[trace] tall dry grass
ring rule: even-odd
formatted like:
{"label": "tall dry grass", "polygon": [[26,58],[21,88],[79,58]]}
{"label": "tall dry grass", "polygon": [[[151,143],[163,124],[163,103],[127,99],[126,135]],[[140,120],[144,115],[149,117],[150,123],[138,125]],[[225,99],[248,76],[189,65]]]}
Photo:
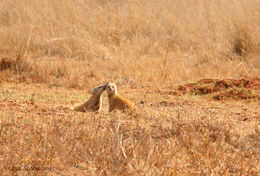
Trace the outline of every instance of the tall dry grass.
{"label": "tall dry grass", "polygon": [[[29,111],[26,116],[21,115],[25,112],[13,111],[0,113],[1,122],[0,127],[0,175],[68,175],[137,176],[153,175],[178,176],[204,176],[212,175],[217,176],[244,175],[257,176],[259,169],[259,130],[252,128],[250,134],[243,134],[243,129],[236,134],[230,130],[239,127],[224,119],[210,118],[209,114],[205,113],[207,120],[200,119],[199,115],[189,110],[183,114],[183,104],[176,107],[181,111],[172,112],[155,109],[147,108],[141,116],[136,118],[120,113],[106,114],[95,114],[91,113],[79,114],[45,107],[45,111],[40,107],[35,106],[33,113],[27,105],[21,109]],[[225,118],[225,113],[231,113],[226,111],[222,114]],[[20,109],[20,103],[16,108]]]}
{"label": "tall dry grass", "polygon": [[[260,4],[259,0],[124,0],[1,0],[0,5],[0,81],[30,81],[44,83],[50,85],[89,88],[98,83],[111,80],[130,86],[159,86],[203,78],[235,78],[260,75],[259,47],[260,43]],[[198,107],[188,101],[185,109],[185,101],[173,106],[156,108],[161,94],[143,95],[138,92],[134,96],[143,96],[145,101],[152,99],[154,105],[145,104],[143,111],[138,119],[122,113],[102,114],[91,113],[81,114],[57,108],[62,95],[66,101],[63,105],[69,105],[72,93],[59,89],[56,94],[50,94],[53,90],[37,85],[35,89],[40,91],[35,95],[30,86],[16,90],[20,93],[30,88],[30,93],[26,92],[24,96],[31,100],[21,100],[9,88],[1,89],[2,95],[0,118],[0,175],[47,175],[49,171],[55,175],[186,175],[257,175],[259,168],[259,131],[255,122],[253,114],[249,119],[244,118],[250,122],[241,122],[239,115],[232,118],[235,113],[229,113],[241,109],[247,113],[247,107],[243,106],[228,106],[216,112],[206,105],[208,101]],[[243,134],[243,130],[249,129],[253,131],[248,134]],[[252,111],[257,119],[256,104]],[[32,100],[34,96],[39,99]],[[14,98],[7,97],[11,94]]]}
{"label": "tall dry grass", "polygon": [[[47,0],[38,1],[30,0],[3,0],[0,5],[0,57],[21,57],[24,63],[15,75],[21,80],[29,79],[35,81],[58,85],[64,85],[74,87],[81,87],[105,80],[115,80],[119,83],[126,83],[136,85],[142,85],[150,83],[154,85],[166,84],[208,77],[242,77],[259,75],[260,71],[259,51],[260,25],[260,2],[256,0],[210,0],[206,1],[200,0],[188,0],[184,1],[172,0],[153,1],[145,0],[141,1],[135,0],[80,0],[76,1],[70,0],[61,0],[57,1]],[[13,71],[5,71],[1,79],[10,80],[13,75]]]}

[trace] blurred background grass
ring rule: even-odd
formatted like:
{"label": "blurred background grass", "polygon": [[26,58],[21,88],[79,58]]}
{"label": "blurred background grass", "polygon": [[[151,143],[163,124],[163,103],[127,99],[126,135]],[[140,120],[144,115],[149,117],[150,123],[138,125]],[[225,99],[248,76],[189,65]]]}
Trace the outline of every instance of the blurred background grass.
{"label": "blurred background grass", "polygon": [[[0,5],[0,65],[4,68],[0,79],[12,81],[17,80],[21,81],[30,80],[37,82],[81,88],[91,86],[103,81],[112,80],[118,83],[136,86],[150,84],[157,87],[163,84],[172,84],[176,82],[194,80],[205,78],[235,78],[256,76],[260,74],[260,61],[259,56],[260,34],[259,30],[260,26],[260,2],[256,0],[210,0],[206,1],[200,0],[188,0],[184,1],[172,0],[151,1],[147,0],[140,1],[136,0],[80,0],[76,1],[70,0],[61,0],[57,1],[47,0],[42,1],[26,0],[3,0]],[[8,68],[3,67],[7,61],[9,64]]]}

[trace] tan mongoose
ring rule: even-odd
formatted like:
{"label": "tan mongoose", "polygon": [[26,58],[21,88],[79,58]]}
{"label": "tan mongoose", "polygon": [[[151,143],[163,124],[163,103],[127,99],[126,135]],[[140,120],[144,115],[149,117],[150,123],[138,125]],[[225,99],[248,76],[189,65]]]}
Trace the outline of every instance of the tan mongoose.
{"label": "tan mongoose", "polygon": [[116,109],[121,110],[126,110],[126,109],[130,110],[130,111],[134,109],[135,105],[134,103],[118,94],[117,87],[115,83],[108,82],[106,85],[106,89],[108,97],[109,105],[109,112],[110,112]]}
{"label": "tan mongoose", "polygon": [[100,111],[102,107],[102,94],[105,89],[106,89],[106,85],[100,85],[102,86],[95,87],[92,91],[92,96],[84,103],[79,105],[75,105],[74,107],[70,108],[75,111],[85,112],[88,111]]}

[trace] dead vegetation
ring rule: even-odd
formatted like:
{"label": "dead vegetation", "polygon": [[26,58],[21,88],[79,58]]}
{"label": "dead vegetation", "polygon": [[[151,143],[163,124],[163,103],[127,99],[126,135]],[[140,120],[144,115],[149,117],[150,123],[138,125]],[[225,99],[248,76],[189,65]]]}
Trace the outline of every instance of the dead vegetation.
{"label": "dead vegetation", "polygon": [[204,2],[186,1],[181,2],[173,0],[158,1],[152,3],[147,0],[141,2],[136,0],[128,1],[115,0],[111,1],[85,1],[75,2],[68,0],[63,0],[59,2],[54,2],[50,0],[43,1],[21,0],[10,1],[6,0],[0,6],[0,52],[0,58],[14,58],[22,54],[23,58],[30,66],[28,70],[24,69],[20,72],[5,72],[6,77],[10,77],[13,73],[17,80],[24,80],[53,85],[81,88],[104,81],[117,79],[119,82],[138,85],[148,84],[157,82],[157,86],[164,84],[171,84],[182,81],[192,81],[207,78],[229,78],[252,77],[260,74],[259,51],[259,12],[260,3],[256,0],[244,1],[246,0],[233,1],[229,3],[225,0],[216,2],[210,1]]}
{"label": "dead vegetation", "polygon": [[[259,53],[260,35],[259,31],[260,7],[259,0],[220,0],[216,1],[188,0],[184,1],[170,0],[153,1],[147,0],[86,0],[82,1],[62,0],[3,0],[0,4],[0,175],[149,175],[180,175],[184,176],[201,175],[257,175],[259,171],[259,82],[260,68]],[[73,103],[85,101],[89,94],[85,92],[104,81],[112,81],[120,85],[121,92],[139,104],[141,111],[134,115],[129,115],[118,112],[97,114],[73,112],[68,109]]]}
{"label": "dead vegetation", "polygon": [[[28,94],[24,90],[19,98],[5,98],[0,101],[1,118],[0,129],[1,136],[0,141],[1,154],[0,167],[0,174],[49,175],[155,175],[232,175],[257,175],[259,159],[259,131],[257,127],[259,116],[257,103],[251,103],[248,107],[244,104],[225,103],[217,104],[210,102],[198,102],[183,100],[175,101],[175,105],[160,106],[156,107],[148,105],[142,107],[142,111],[137,117],[118,112],[106,114],[82,113],[69,110],[66,106],[70,100],[63,98],[61,94],[55,94],[50,102],[47,95],[51,89],[32,87],[35,98],[27,98]],[[1,93],[8,91],[21,92],[10,84],[3,87]],[[30,85],[20,87],[26,90]],[[42,98],[38,98],[41,94]]]}

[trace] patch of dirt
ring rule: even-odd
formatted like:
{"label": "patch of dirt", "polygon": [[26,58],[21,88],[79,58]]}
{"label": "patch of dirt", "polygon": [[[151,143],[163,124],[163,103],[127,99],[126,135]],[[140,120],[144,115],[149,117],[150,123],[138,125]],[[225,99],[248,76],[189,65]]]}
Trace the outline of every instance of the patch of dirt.
{"label": "patch of dirt", "polygon": [[4,100],[0,100],[0,111],[3,110],[3,111],[7,110],[9,111],[18,112],[20,115],[31,114],[29,113],[42,116],[55,115],[59,116],[60,115],[70,111],[68,108],[64,107],[59,107],[61,106],[55,107],[49,107],[44,104],[39,104],[33,100],[18,100],[6,99],[2,99]]}
{"label": "patch of dirt", "polygon": [[195,83],[193,83],[182,85],[177,87],[177,95],[192,94],[198,95],[215,94],[211,97],[216,100],[231,99],[239,100],[244,99],[255,99],[260,100],[260,78],[256,77],[255,78],[241,79],[235,80],[237,79],[203,79]]}
{"label": "patch of dirt", "polygon": [[233,99],[237,100],[244,99],[244,100],[249,99],[256,99],[260,100],[260,96],[256,94],[251,92],[250,90],[246,89],[229,89],[229,90],[221,92],[213,96],[213,99],[218,100],[229,99]]}

